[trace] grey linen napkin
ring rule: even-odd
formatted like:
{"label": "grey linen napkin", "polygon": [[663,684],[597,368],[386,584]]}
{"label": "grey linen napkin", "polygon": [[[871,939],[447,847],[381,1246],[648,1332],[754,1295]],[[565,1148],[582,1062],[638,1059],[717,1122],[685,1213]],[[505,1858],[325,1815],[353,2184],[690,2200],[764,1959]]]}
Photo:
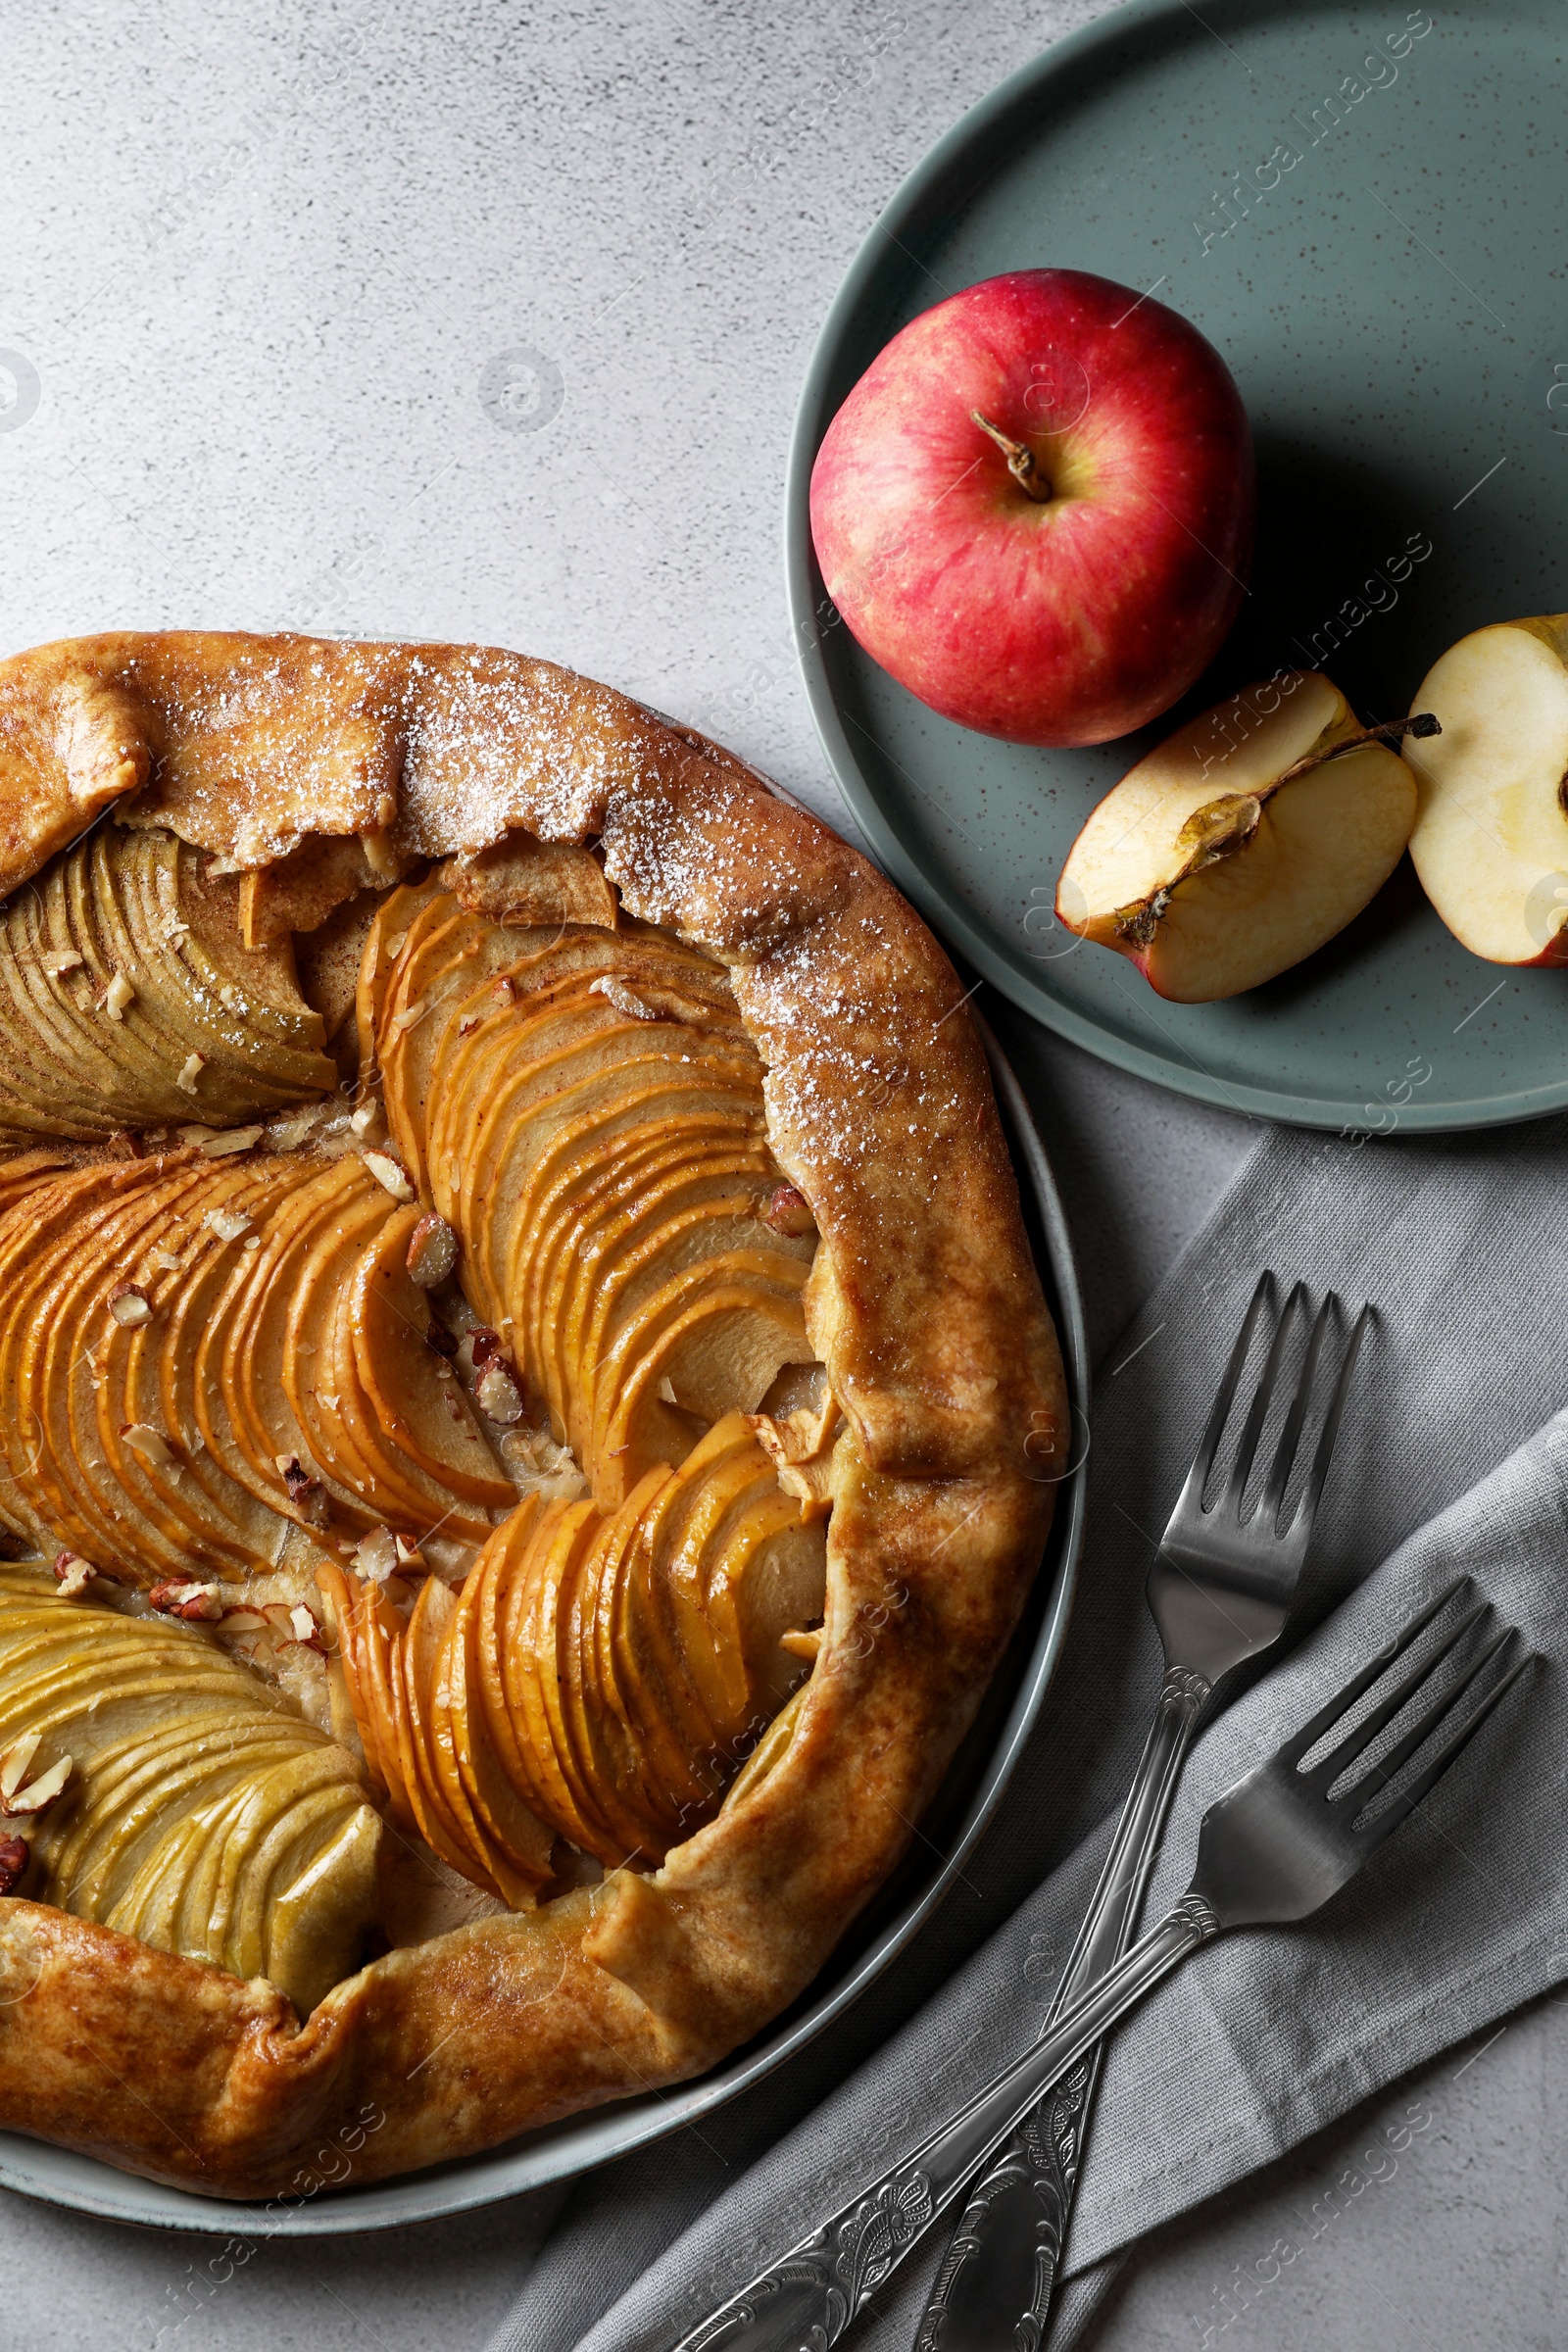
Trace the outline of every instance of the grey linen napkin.
{"label": "grey linen napkin", "polygon": [[[1330,1612],[1289,1659],[1211,1724],[1190,1762],[1150,1903],[1162,1905],[1185,1885],[1202,1807],[1308,1713],[1419,1602],[1466,1567],[1542,1655],[1457,1771],[1354,1885],[1302,1928],[1239,1934],[1199,1954],[1118,2031],[1105,2069],[1048,2352],[1075,2342],[1137,2238],[1286,2151],[1372,2092],[1568,1974],[1568,1878],[1560,1788],[1568,1710],[1568,1416],[1558,1417],[1568,1299],[1562,1171],[1568,1121],[1485,1137],[1371,1144],[1269,1135],[1105,1363],[1094,1399],[1090,1534],[1070,1638],[1039,1727],[999,1816],[941,1914],[854,2012],[794,2061],[718,2114],[587,2179],[575,2188],[491,2352],[658,2352],[879,2172],[1035,2036],[1090,1890],[1146,1725],[1160,1661],[1140,1596],[1149,1557],[1192,1452],[1255,1271],[1264,1264],[1383,1310],[1341,1442],[1303,1618]],[[887,2350],[907,2345],[946,2233],[940,2227],[895,2277],[848,2340]]]}

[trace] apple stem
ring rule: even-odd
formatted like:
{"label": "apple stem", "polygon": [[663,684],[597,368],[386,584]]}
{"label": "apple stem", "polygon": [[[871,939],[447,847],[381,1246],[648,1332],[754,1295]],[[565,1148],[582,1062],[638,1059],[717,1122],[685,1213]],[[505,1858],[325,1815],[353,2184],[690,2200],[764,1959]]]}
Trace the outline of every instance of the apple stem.
{"label": "apple stem", "polygon": [[1309,755],[1298,761],[1277,779],[1275,788],[1318,766],[1373,743],[1380,743],[1394,749],[1403,737],[1428,738],[1442,733],[1441,723],[1433,712],[1422,712],[1403,718],[1381,723],[1342,739],[1325,752]]}
{"label": "apple stem", "polygon": [[991,438],[1005,457],[1009,473],[1030,498],[1038,503],[1048,503],[1053,495],[1051,483],[1040,474],[1034,453],[1027,445],[1008,436],[976,410],[971,410],[971,420]]}

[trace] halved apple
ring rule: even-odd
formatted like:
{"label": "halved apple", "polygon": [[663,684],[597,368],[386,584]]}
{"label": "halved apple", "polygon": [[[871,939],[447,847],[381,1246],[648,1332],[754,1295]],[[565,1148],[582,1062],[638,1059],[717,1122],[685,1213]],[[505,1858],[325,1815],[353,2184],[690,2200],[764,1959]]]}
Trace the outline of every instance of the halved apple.
{"label": "halved apple", "polygon": [[1439,915],[1465,947],[1480,957],[1510,965],[1568,963],[1568,613],[1489,625],[1456,642],[1429,671],[1416,699],[1442,722],[1442,736],[1409,752],[1420,800],[1409,850],[1419,877]]}
{"label": "halved apple", "polygon": [[1162,997],[1184,1003],[1211,1002],[1256,987],[1319,949],[1364,907],[1398,862],[1416,815],[1416,778],[1387,739],[1420,723],[1363,730],[1341,692],[1322,673],[1295,672],[1252,686],[1180,729],[1135,766],[1094,810],[1068,855],[1058,885],[1055,913],[1067,928],[1128,956]]}

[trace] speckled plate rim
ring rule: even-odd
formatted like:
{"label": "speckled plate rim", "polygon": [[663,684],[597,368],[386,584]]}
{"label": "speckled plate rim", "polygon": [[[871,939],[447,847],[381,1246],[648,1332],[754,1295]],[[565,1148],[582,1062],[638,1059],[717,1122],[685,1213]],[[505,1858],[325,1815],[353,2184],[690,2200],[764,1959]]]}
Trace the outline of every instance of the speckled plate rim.
{"label": "speckled plate rim", "polygon": [[[904,249],[942,190],[986,175],[977,154],[993,156],[1023,104],[1125,50],[1130,37],[1163,38],[1194,21],[1183,0],[1123,0],[1125,5],[1062,39],[1000,83],[932,147],[901,184],[862,243],[824,319],[800,395],[788,455],[784,511],[786,586],[792,626],[813,720],[834,776],[858,826],[889,874],[969,963],[1026,1014],[1114,1067],[1190,1097],[1246,1115],[1318,1129],[1362,1131],[1386,1114],[1386,1106],[1220,1078],[1200,1066],[1174,1039],[1167,1054],[1152,1050],[1023,981],[956,894],[907,850],[853,747],[824,656],[823,608],[831,609],[811,546],[808,493],[814,457],[838,405],[842,351],[895,248]],[[1542,1118],[1568,1105],[1568,1073],[1560,1081],[1438,1104],[1402,1104],[1397,1122],[1402,1133],[1483,1129]],[[1288,13],[1290,0],[1268,0],[1264,14]]]}
{"label": "speckled plate rim", "polygon": [[1083,1307],[1069,1229],[1047,1155],[1019,1082],[983,1020],[981,1029],[1020,1187],[1038,1229],[1042,1277],[1059,1335],[1071,1402],[1074,1443],[1046,1554],[1028,1609],[1035,1626],[1016,1689],[946,1852],[844,1972],[813,2000],[808,1994],[769,2033],[714,2072],[686,2084],[572,2118],[496,2150],[390,2180],[270,2205],[215,2200],[124,2174],[91,2157],[15,2133],[0,2132],[0,2187],[113,2222],[159,2230],[196,2232],[256,2245],[276,2238],[337,2238],[420,2224],[484,2207],[599,2166],[699,2121],[772,2072],[844,2014],[911,1941],[952,1886],[996,1811],[1036,1721],[1065,1639],[1084,1536],[1090,1366]]}

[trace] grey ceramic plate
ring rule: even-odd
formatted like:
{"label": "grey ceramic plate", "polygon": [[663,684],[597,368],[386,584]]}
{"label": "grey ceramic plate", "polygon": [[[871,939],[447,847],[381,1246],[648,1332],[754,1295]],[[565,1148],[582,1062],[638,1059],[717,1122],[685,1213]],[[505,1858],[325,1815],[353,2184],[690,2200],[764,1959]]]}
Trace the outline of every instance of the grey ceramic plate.
{"label": "grey ceramic plate", "polygon": [[[827,754],[858,819],[892,874],[980,971],[1034,1016],[1117,1065],[1225,1106],[1312,1125],[1449,1129],[1534,1117],[1568,1102],[1568,973],[1510,970],[1477,961],[1440,925],[1404,862],[1372,907],[1319,955],[1258,992],[1217,1006],[1168,1005],[1118,956],[1064,936],[1051,914],[1059,865],[1089,808],[1168,726],[1280,663],[1326,666],[1362,711],[1400,714],[1436,655],[1481,623],[1568,607],[1568,182],[1560,127],[1568,15],[1557,0],[1461,0],[1429,16],[1398,1],[1137,0],[1022,70],[965,118],[906,182],[860,251],[825,324],[798,414],[788,497],[789,589],[809,690]],[[936,717],[868,662],[826,603],[809,549],[806,489],[818,441],[842,399],[888,337],[946,293],[1009,268],[1079,267],[1148,290],[1193,319],[1228,359],[1254,421],[1261,479],[1254,591],[1229,645],[1195,694],[1148,734],[1085,752],[1044,752],[993,743]],[[1432,551],[1392,580],[1389,565],[1411,542]]]}
{"label": "grey ceramic plate", "polygon": [[[954,1882],[997,1806],[1037,1715],[1064,1639],[1082,1538],[1086,1496],[1081,1441],[1062,1485],[1048,1552],[1023,1622],[931,1809],[910,1857],[855,1928],[802,2002],[721,2068],[693,2083],[586,2114],[484,2155],[357,2190],[351,2185],[269,2207],[216,2202],[131,2177],[89,2158],[16,2134],[0,2133],[0,2185],[118,2222],[246,2238],[347,2235],[421,2222],[485,2205],[596,2166],[699,2120],[783,2062],[846,2010],[912,1938]],[[1034,1248],[1065,1356],[1076,1438],[1086,1431],[1089,1371],[1082,1306],[1067,1227],[1050,1168],[1018,1082],[987,1032],[987,1046]],[[328,2147],[321,2163],[329,2178],[341,2172],[342,2154]]]}

